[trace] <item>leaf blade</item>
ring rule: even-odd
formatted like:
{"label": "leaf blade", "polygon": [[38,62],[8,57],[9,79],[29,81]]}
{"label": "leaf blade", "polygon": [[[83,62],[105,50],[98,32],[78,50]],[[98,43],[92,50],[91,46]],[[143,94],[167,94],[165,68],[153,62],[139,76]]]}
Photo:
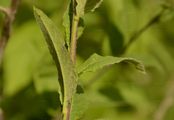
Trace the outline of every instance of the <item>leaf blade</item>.
{"label": "leaf blade", "polygon": [[61,102],[65,101],[65,103],[71,100],[74,93],[75,93],[77,84],[77,76],[75,71],[74,66],[70,58],[69,52],[67,50],[65,46],[65,42],[63,38],[60,34],[58,36],[58,30],[55,26],[51,19],[50,19],[40,10],[36,8],[34,8],[34,12],[37,23],[39,24],[42,31],[44,35],[50,51],[53,58],[56,64],[58,71],[59,77],[60,93],[61,97],[62,95]]}
{"label": "leaf blade", "polygon": [[71,35],[70,31],[71,33],[71,22],[73,14],[71,11],[72,9],[72,5],[70,4],[72,4],[70,0],[68,0],[67,7],[64,13],[63,18],[63,24],[65,31],[65,37],[66,41],[65,39],[68,49],[69,49],[70,43],[70,39]]}
{"label": "leaf blade", "polygon": [[93,72],[99,69],[101,69],[108,66],[115,64],[120,64],[118,63],[124,62],[133,63],[131,64],[135,65],[136,69],[137,69],[142,72],[145,73],[145,69],[142,63],[132,58],[122,58],[110,56],[105,56],[105,57],[95,54],[92,55],[92,56],[81,65],[78,68],[78,73],[80,77],[82,73],[83,74],[87,72]]}

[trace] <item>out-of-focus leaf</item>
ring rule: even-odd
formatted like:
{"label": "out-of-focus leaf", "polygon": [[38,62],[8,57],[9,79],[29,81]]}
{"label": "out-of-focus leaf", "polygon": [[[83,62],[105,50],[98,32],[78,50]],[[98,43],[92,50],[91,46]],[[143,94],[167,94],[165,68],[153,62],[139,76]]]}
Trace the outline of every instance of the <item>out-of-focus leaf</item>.
{"label": "out-of-focus leaf", "polygon": [[87,0],[85,8],[85,12],[94,12],[95,10],[96,9],[100,6],[103,1],[104,0]]}
{"label": "out-of-focus leaf", "polygon": [[93,55],[81,65],[78,67],[78,71],[79,77],[82,73],[83,74],[87,72],[93,72],[95,71],[111,65],[116,64],[123,62],[131,63],[131,64],[135,65],[136,68],[142,72],[146,72],[145,71],[144,67],[142,63],[132,58],[120,58],[111,56],[107,56],[105,57],[95,54]]}
{"label": "out-of-focus leaf", "polygon": [[[2,104],[3,111],[6,113],[6,119],[11,120],[26,120],[30,119],[34,120],[51,120],[52,117],[56,114],[51,114],[51,116],[49,112],[50,110],[54,111],[57,111],[56,115],[58,113],[59,108],[60,110],[60,105],[59,96],[57,92],[46,92],[42,94],[37,94],[35,90],[31,84],[30,86],[29,86],[21,91],[16,95],[12,97],[7,97],[3,99]],[[27,110],[26,108],[27,106]]]}
{"label": "out-of-focus leaf", "polygon": [[0,85],[3,85],[4,90],[3,91],[5,96],[12,96],[19,92],[33,82],[35,86],[36,91],[40,94],[44,92],[57,92],[58,90],[57,76],[58,76],[57,72],[56,67],[52,60],[48,50],[45,43],[42,39],[44,38],[39,33],[39,30],[37,26],[34,21],[23,24],[20,28],[16,29],[14,34],[12,34],[12,37],[9,42],[7,48],[5,52],[3,66],[3,76],[1,80],[0,78],[0,81],[5,81]]}
{"label": "out-of-focus leaf", "polygon": [[41,28],[42,31],[44,35],[50,51],[55,62],[58,70],[59,78],[59,84],[60,90],[59,92],[61,96],[61,102],[65,101],[65,107],[67,104],[67,102],[69,102],[74,94],[76,90],[77,83],[77,75],[76,75],[74,66],[70,58],[70,56],[65,46],[65,42],[62,36],[60,35],[58,30],[52,20],[47,17],[42,11],[36,8],[34,8],[34,11],[36,19]]}
{"label": "out-of-focus leaf", "polygon": [[[42,0],[42,2],[35,0],[26,0],[22,2],[26,2],[30,4],[32,5],[30,6],[36,5],[34,6],[38,6],[38,7],[43,9],[47,11],[48,12],[52,12],[56,10],[56,8],[58,8],[62,6],[62,2],[66,1],[64,0],[51,0],[51,2],[47,0]],[[54,3],[58,2],[57,3],[57,4]]]}
{"label": "out-of-focus leaf", "polygon": [[8,0],[1,0],[0,3],[1,6],[9,6],[10,5],[10,1]]}
{"label": "out-of-focus leaf", "polygon": [[138,113],[144,115],[142,116],[147,116],[148,113],[151,108],[151,106],[150,102],[145,95],[145,93],[144,95],[142,89],[132,84],[132,85],[129,83],[127,83],[120,81],[117,86],[118,86],[119,90],[122,95],[122,96],[126,102],[134,106],[138,111],[142,111]]}
{"label": "out-of-focus leaf", "polygon": [[[172,65],[173,60],[172,56],[167,52],[167,50],[160,41],[160,33],[157,31],[151,30],[149,30],[141,36],[131,47],[128,52],[127,56],[133,56],[135,58],[140,59],[144,63],[146,67],[152,67],[157,69],[160,73],[160,75],[165,74],[167,73],[165,72],[173,71],[173,63]],[[154,47],[155,46],[157,47]]]}
{"label": "out-of-focus leaf", "polygon": [[160,19],[161,22],[165,22],[170,20],[174,18],[174,10],[172,9],[168,9],[170,10],[166,10],[165,13],[163,13],[162,17]]}
{"label": "out-of-focus leaf", "polygon": [[37,64],[33,77],[34,80],[33,81],[35,86],[36,92],[40,94],[46,92],[58,92],[59,88],[58,83],[58,79],[57,81],[58,77],[57,70],[55,64],[51,58],[51,55],[50,57],[49,52],[45,52],[47,53],[43,55],[38,62],[38,66]]}
{"label": "out-of-focus leaf", "polygon": [[27,23],[26,23],[17,29],[15,29],[15,33],[14,33],[9,41],[4,54],[3,65],[3,91],[4,96],[12,96],[19,92],[21,90],[28,86],[32,81],[33,71],[35,71],[35,67],[37,64],[42,54],[45,49],[43,46],[45,45],[44,42],[41,41],[42,38],[40,34],[35,34],[40,32],[39,31],[37,28],[36,24],[33,22],[29,22]]}

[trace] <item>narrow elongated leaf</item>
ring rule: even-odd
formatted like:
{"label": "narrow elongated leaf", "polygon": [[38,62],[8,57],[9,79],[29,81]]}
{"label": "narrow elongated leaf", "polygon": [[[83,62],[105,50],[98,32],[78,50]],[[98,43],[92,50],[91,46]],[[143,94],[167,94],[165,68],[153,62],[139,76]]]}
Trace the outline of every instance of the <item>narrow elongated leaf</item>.
{"label": "narrow elongated leaf", "polygon": [[70,35],[71,29],[71,21],[72,17],[71,8],[71,1],[69,0],[67,4],[67,7],[63,17],[63,25],[65,29],[65,39],[67,40],[65,40],[68,47],[69,49],[70,43],[70,37],[71,33]]}
{"label": "narrow elongated leaf", "polygon": [[[69,50],[70,43],[71,33],[72,19],[73,13],[72,12],[73,10],[71,1],[69,0],[67,6],[66,10],[63,17],[63,25],[65,29],[65,37],[66,41],[65,39],[68,48]],[[78,39],[83,33],[84,27],[84,21],[81,17],[79,20],[77,36]]]}
{"label": "narrow elongated leaf", "polygon": [[103,1],[104,0],[87,0],[85,8],[85,9],[86,14],[88,12],[94,12],[95,10],[96,9],[100,6]]}
{"label": "narrow elongated leaf", "polygon": [[75,72],[74,66],[70,58],[69,52],[67,50],[65,46],[65,42],[63,38],[59,33],[58,29],[57,29],[55,24],[40,10],[36,8],[34,8],[34,12],[36,19],[36,20],[40,26],[41,29],[44,35],[50,51],[55,62],[58,70],[59,78],[60,91],[59,92],[62,97],[61,99],[62,103],[63,101],[67,102],[71,100],[74,93],[75,93],[77,84],[77,82],[76,84],[77,76]]}
{"label": "narrow elongated leaf", "polygon": [[136,66],[135,67],[139,70],[143,72],[145,72],[145,70],[143,64],[136,60],[132,58],[122,58],[110,56],[107,56],[105,57],[95,54],[93,55],[81,65],[78,68],[78,72],[79,76],[84,73],[89,72],[93,72],[108,66],[119,63],[123,62],[127,62],[132,64]]}

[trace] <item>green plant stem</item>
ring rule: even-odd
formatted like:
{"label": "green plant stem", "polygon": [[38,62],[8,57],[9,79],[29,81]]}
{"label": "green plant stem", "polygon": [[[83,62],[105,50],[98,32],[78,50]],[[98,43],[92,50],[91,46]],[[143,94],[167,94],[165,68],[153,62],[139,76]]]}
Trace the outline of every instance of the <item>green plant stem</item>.
{"label": "green plant stem", "polygon": [[63,120],[70,120],[71,107],[72,101],[65,101],[63,105]]}
{"label": "green plant stem", "polygon": [[[71,24],[72,22],[71,31],[71,39],[70,52],[70,56],[73,63],[74,65],[76,62],[76,54],[77,42],[78,26],[79,22],[79,18],[76,14],[76,10],[75,9],[76,5],[74,0],[72,0],[72,6],[73,10],[72,8],[73,13],[72,20]],[[68,100],[68,102],[65,98],[64,101],[65,99],[63,106],[63,113],[64,117],[63,115],[63,120],[70,120],[71,111],[72,101],[73,100]]]}
{"label": "green plant stem", "polygon": [[77,34],[79,19],[79,17],[75,15],[73,15],[72,25],[71,32],[71,46],[70,50],[71,58],[74,64],[75,64],[76,60],[76,55],[77,41]]}
{"label": "green plant stem", "polygon": [[[76,54],[77,40],[77,32],[79,20],[77,16],[73,16],[72,26],[71,31],[71,41],[70,56],[72,61],[75,65],[76,59]],[[72,100],[68,100],[70,101],[64,101],[63,110],[64,116],[63,120],[70,120],[71,108]]]}

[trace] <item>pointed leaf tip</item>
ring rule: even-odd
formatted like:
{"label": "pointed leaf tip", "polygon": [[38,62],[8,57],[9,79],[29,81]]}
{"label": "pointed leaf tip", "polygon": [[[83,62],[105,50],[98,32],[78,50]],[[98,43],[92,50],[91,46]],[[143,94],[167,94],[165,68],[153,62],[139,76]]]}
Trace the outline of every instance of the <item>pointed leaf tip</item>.
{"label": "pointed leaf tip", "polygon": [[75,70],[74,65],[71,60],[69,53],[66,48],[65,46],[65,42],[63,36],[59,33],[58,29],[51,19],[46,16],[42,11],[36,8],[34,8],[34,12],[36,20],[40,27],[43,33],[47,44],[49,48],[51,54],[56,64],[59,76],[59,85],[60,89],[59,91],[61,98],[61,102],[67,102],[72,99],[73,94],[75,94],[77,83],[77,76]]}
{"label": "pointed leaf tip", "polygon": [[78,72],[79,76],[80,76],[85,73],[88,72],[94,72],[98,70],[111,65],[118,64],[124,62],[130,63],[134,65],[135,66],[137,70],[142,71],[140,72],[145,73],[145,69],[143,64],[137,60],[132,58],[125,58],[119,57],[107,56],[103,57],[105,56],[96,55],[98,54],[93,54],[90,58],[86,60],[83,64],[78,67]]}

